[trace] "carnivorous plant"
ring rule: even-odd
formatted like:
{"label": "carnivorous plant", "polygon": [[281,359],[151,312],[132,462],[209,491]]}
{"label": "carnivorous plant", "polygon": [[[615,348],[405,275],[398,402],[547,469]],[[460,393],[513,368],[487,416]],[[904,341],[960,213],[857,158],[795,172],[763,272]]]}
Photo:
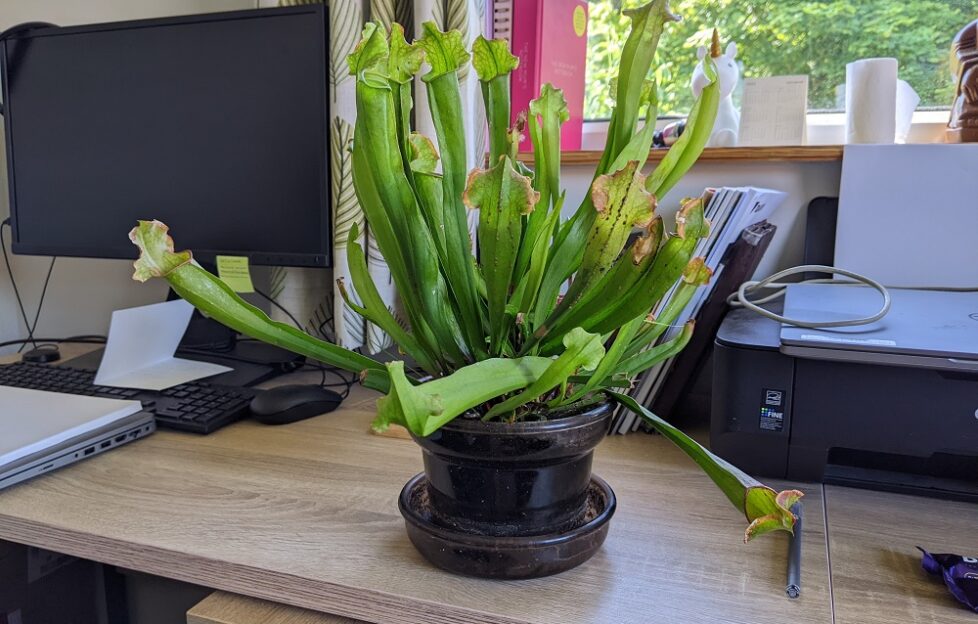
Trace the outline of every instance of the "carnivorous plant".
{"label": "carnivorous plant", "polygon": [[[632,27],[623,48],[608,137],[588,194],[565,221],[560,218],[567,197],[560,185],[560,127],[569,117],[562,91],[547,83],[514,128],[510,126],[509,77],[519,62],[504,40],[476,39],[468,51],[459,32],[441,32],[431,23],[424,24],[422,37],[410,44],[396,23],[389,33],[370,23],[348,61],[355,86],[357,114],[352,153],[355,192],[380,250],[388,264],[407,319],[404,324],[390,312],[371,279],[356,227],[350,233],[347,247],[352,284],[339,284],[350,307],[392,336],[400,350],[432,378],[422,383],[409,377],[401,360],[385,365],[272,320],[194,262],[190,251],[176,252],[164,223],[143,220],[129,235],[141,252],[133,278],[164,277],[178,294],[211,317],[240,332],[360,375],[363,385],[382,392],[374,427],[402,425],[418,436],[428,436],[464,412],[503,422],[546,417],[548,410],[612,400],[633,411],[687,453],[750,521],[744,539],[776,529],[792,530],[795,519],[788,509],[802,494],[793,490],[777,493],[716,456],[625,394],[636,375],[682,349],[694,331],[692,322],[675,339],[656,345],[664,329],[674,322],[694,292],[711,278],[702,258],[692,257],[698,240],[709,233],[702,199],[684,199],[678,209],[675,232],[666,232],[656,204],[696,162],[711,132],[720,97],[712,58],[703,58],[705,74],[712,80],[692,107],[685,131],[649,176],[642,172],[652,143],[657,103],[655,84],[647,79],[660,35],[673,17],[665,0],[655,0],[627,13]],[[488,166],[467,172],[458,71],[471,61],[481,83],[489,127]],[[424,62],[429,68],[422,78],[437,136],[429,138],[411,130],[412,82]],[[533,169],[516,158],[522,133],[528,133],[533,145]],[[478,209],[478,258],[472,253],[466,211]],[[657,305],[675,287],[667,305]],[[642,234],[628,243],[636,227]]]}

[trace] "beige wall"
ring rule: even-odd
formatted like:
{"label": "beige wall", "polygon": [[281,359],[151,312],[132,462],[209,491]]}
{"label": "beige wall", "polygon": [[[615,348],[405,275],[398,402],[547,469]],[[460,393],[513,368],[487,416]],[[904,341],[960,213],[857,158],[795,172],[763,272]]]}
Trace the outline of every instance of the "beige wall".
{"label": "beige wall", "polygon": [[[165,290],[161,284],[136,285],[129,278],[131,272],[129,263],[124,261],[59,259],[55,265],[38,328],[39,335],[64,336],[86,333],[104,333],[107,329],[110,312],[114,309],[162,300]],[[257,0],[0,0],[0,30],[25,21],[45,21],[61,25],[68,25],[255,8]],[[18,256],[12,259],[13,270],[30,318],[33,317],[50,258]],[[0,266],[0,342],[24,336],[26,332],[5,269]],[[9,216],[5,150],[0,151],[0,221]]]}

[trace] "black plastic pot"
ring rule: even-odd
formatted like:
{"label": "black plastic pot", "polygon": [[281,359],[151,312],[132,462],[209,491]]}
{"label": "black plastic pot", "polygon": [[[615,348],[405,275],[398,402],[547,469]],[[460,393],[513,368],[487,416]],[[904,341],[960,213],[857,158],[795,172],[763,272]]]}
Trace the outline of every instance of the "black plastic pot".
{"label": "black plastic pot", "polygon": [[583,411],[545,420],[511,424],[458,418],[427,438],[414,438],[423,449],[425,470],[405,486],[398,503],[413,543],[430,562],[456,573],[497,578],[527,578],[557,573],[575,566],[588,559],[603,543],[615,505],[614,493],[607,484],[591,475],[592,451],[606,435],[612,413],[612,405],[604,403]]}

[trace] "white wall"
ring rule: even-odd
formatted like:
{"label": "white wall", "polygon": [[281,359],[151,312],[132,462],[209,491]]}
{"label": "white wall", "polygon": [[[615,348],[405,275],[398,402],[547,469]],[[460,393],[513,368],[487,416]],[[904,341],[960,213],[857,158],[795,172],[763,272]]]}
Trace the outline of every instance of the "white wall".
{"label": "white wall", "polygon": [[[135,284],[130,278],[132,266],[127,261],[59,259],[56,263],[37,330],[39,336],[59,337],[77,334],[103,333],[107,330],[110,313],[113,309],[163,300],[165,289],[162,283]],[[60,25],[68,25],[255,8],[255,0],[0,0],[0,30],[27,21],[45,21]],[[29,316],[33,317],[50,258],[18,256],[12,259],[12,267]],[[0,342],[27,336],[5,268],[0,268]],[[9,215],[5,149],[0,151],[0,222]]]}

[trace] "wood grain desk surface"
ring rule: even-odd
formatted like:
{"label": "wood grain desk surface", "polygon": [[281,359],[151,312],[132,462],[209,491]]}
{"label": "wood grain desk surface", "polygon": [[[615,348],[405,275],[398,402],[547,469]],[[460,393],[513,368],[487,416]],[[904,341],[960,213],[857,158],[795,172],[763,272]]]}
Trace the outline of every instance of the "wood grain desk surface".
{"label": "wood grain desk surface", "polygon": [[[402,484],[421,469],[420,450],[411,442],[368,434],[376,393],[357,387],[338,412],[286,426],[270,427],[245,420],[206,437],[166,431],[0,493],[0,538],[278,603],[376,623],[592,623],[723,622],[738,623],[831,622],[833,618],[821,485],[806,486],[802,598],[792,602],[783,597],[787,538],[780,534],[742,545],[743,520],[705,476],[675,448],[659,437],[636,435],[609,438],[597,450],[594,469],[615,488],[620,503],[605,546],[590,562],[560,576],[529,581],[505,582],[456,577],[431,567],[417,554],[407,538],[395,502]],[[914,550],[886,537],[888,523],[899,522],[904,540],[926,537],[924,516],[941,531],[941,550],[974,551],[975,506],[954,507],[962,517],[945,522],[946,503],[886,495],[865,504],[864,491],[850,496],[873,512],[866,523],[862,508],[842,499],[848,490],[839,491],[838,518],[846,528],[844,541],[832,539],[832,548],[854,553],[845,592],[836,584],[837,615],[840,601],[889,600],[906,615],[919,612],[925,619],[886,619],[867,605],[845,622],[974,621],[945,596],[940,585],[918,575],[905,579]],[[904,582],[919,589],[908,601],[892,588]],[[889,584],[867,587],[868,582],[889,575]],[[896,556],[899,566],[880,554],[880,547]],[[309,620],[332,624],[342,619]]]}
{"label": "wood grain desk surface", "polygon": [[932,552],[951,552],[964,555],[978,555],[978,505],[825,485],[826,504],[836,624],[861,624],[866,622],[948,624],[975,624],[978,618],[952,598],[942,581],[925,573],[921,567],[918,545]]}

